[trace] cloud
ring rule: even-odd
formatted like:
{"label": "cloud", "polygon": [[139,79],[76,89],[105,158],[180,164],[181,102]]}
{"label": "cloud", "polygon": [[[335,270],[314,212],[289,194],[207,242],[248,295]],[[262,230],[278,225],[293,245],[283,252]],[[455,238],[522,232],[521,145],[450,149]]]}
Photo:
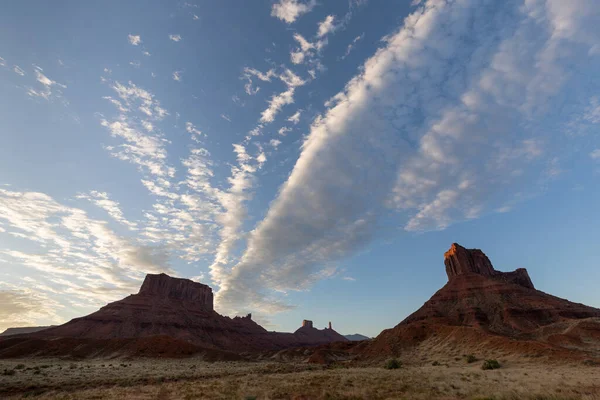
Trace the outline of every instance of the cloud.
{"label": "cloud", "polygon": [[294,94],[297,87],[305,85],[307,82],[295,74],[289,69],[285,69],[282,73],[276,76],[287,86],[288,90],[272,96],[267,107],[261,114],[260,123],[270,123],[274,121],[276,116],[282,109],[286,105],[292,104],[294,101]]}
{"label": "cloud", "polygon": [[311,0],[304,2],[300,0],[280,0],[272,6],[271,15],[289,24],[293,23],[301,16],[311,11],[316,5],[316,0]]}
{"label": "cloud", "polygon": [[180,82],[182,79],[182,71],[174,71],[172,75],[173,80]]}
{"label": "cloud", "polygon": [[169,39],[175,42],[178,42],[182,40],[182,39],[181,35],[177,34],[170,34],[169,37]]}
{"label": "cloud", "polygon": [[[224,280],[216,297],[219,309],[236,312],[255,310],[271,313],[291,308],[279,293],[309,288],[316,281],[332,276],[338,261],[367,246],[374,239],[382,216],[408,231],[435,230],[500,209],[537,190],[547,180],[549,164],[557,166],[566,149],[560,122],[563,99],[588,93],[589,77],[600,63],[592,50],[600,38],[600,31],[594,27],[600,12],[592,0],[570,2],[537,0],[481,3],[475,0],[448,2],[430,0],[419,6],[398,31],[385,39],[385,46],[366,62],[363,68],[329,104],[329,109],[314,121],[292,173],[280,189],[263,220],[248,235],[246,249]],[[286,104],[285,98],[273,98],[275,105]]]}
{"label": "cloud", "polygon": [[6,62],[5,62],[4,58],[0,57],[0,66],[4,67],[6,66]]}
{"label": "cloud", "polygon": [[[9,268],[19,268],[22,276],[34,270],[35,275],[50,282],[59,277],[68,277],[69,287],[64,289],[64,283],[52,286],[57,287],[56,291],[66,298],[75,298],[87,302],[89,306],[101,304],[113,299],[115,295],[130,293],[146,272],[170,271],[165,253],[156,248],[146,246],[133,239],[121,237],[108,227],[106,222],[89,217],[84,210],[62,204],[45,194],[37,192],[23,192],[0,189],[0,218],[9,232],[22,233],[19,237],[20,243],[28,242],[29,251],[17,250],[21,246],[12,246],[8,249],[0,245],[0,254],[7,257]],[[114,205],[103,204],[114,211]]]}
{"label": "cloud", "polygon": [[62,322],[56,315],[56,310],[61,307],[57,303],[41,293],[36,293],[32,290],[15,288],[8,288],[0,286],[0,316],[0,332],[12,327],[34,326],[46,323],[49,321]]}
{"label": "cloud", "polygon": [[596,149],[590,153],[590,157],[595,160],[600,160],[600,149]]}
{"label": "cloud", "polygon": [[318,24],[318,28],[317,35],[320,39],[321,38],[334,31],[336,27],[334,23],[334,21],[335,17],[332,15],[328,15],[323,21]]}
{"label": "cloud", "polygon": [[110,199],[109,194],[105,192],[92,191],[88,194],[80,194],[76,198],[88,200],[97,206],[105,210],[114,220],[127,227],[131,230],[137,230],[137,223],[129,221],[125,218],[120,206],[119,202]]}
{"label": "cloud", "polygon": [[278,130],[278,134],[282,136],[284,136],[288,133],[286,132],[290,132],[292,129],[288,127],[282,127]]}
{"label": "cloud", "polygon": [[357,42],[363,39],[364,37],[364,33],[358,36],[349,44],[348,45],[345,54],[339,59],[345,59],[350,54]]}
{"label": "cloud", "polygon": [[128,36],[128,40],[131,45],[137,46],[142,43],[141,36],[139,35],[135,35],[129,34]]}
{"label": "cloud", "polygon": [[225,114],[221,114],[220,117],[225,120],[229,122],[231,122],[232,121],[230,117],[229,116]]}
{"label": "cloud", "polygon": [[[41,89],[35,90],[37,89],[29,88],[27,92],[29,96],[36,97],[41,97],[48,100],[54,95],[60,97],[61,93],[60,90],[68,87],[50,79],[41,72],[41,68],[36,67],[34,71],[36,76],[36,81],[41,85]],[[56,88],[58,88],[58,93],[52,91]]]}
{"label": "cloud", "polygon": [[280,140],[276,139],[271,139],[269,143],[273,148],[277,149],[278,147],[282,142]]}
{"label": "cloud", "polygon": [[18,66],[15,65],[13,69],[14,72],[21,76],[23,76],[25,75],[25,71]]}
{"label": "cloud", "polygon": [[288,118],[287,121],[291,122],[295,125],[299,123],[302,110],[298,110],[298,111]]}
{"label": "cloud", "polygon": [[343,280],[350,281],[356,281],[356,279],[352,277],[348,276],[346,276],[342,277]]}

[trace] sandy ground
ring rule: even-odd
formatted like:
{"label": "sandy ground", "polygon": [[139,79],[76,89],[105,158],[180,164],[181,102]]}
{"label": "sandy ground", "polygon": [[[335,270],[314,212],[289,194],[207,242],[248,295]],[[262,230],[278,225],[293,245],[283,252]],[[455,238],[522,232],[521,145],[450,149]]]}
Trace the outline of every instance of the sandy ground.
{"label": "sandy ground", "polygon": [[489,400],[518,399],[552,400],[575,399],[600,400],[600,366],[590,366],[579,363],[559,365],[528,361],[518,362],[501,360],[501,369],[485,371],[481,369],[481,362],[467,363],[461,359],[434,366],[430,364],[406,365],[399,369],[387,370],[377,364],[364,367],[333,365],[328,367],[297,363],[249,362],[226,362],[208,363],[194,359],[174,360],[113,360],[75,361],[30,359],[26,360],[0,360],[0,398],[79,399],[290,399],[467,399]]}

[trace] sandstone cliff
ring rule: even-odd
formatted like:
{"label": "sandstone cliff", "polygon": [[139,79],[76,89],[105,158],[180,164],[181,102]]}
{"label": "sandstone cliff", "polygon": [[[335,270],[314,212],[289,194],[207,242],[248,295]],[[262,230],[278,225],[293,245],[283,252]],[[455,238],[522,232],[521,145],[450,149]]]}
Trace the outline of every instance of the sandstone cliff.
{"label": "sandstone cliff", "polygon": [[212,289],[206,285],[186,279],[174,278],[164,274],[147,275],[138,293],[108,304],[92,314],[71,320],[65,324],[33,334],[38,338],[75,338],[104,340],[111,339],[141,338],[155,336],[169,337],[208,349],[216,349],[237,352],[274,350],[297,346],[307,346],[331,342],[347,340],[332,329],[319,330],[307,325],[292,333],[269,332],[252,320],[251,316],[230,318],[219,314],[214,310]]}
{"label": "sandstone cliff", "polygon": [[466,249],[455,242],[444,255],[444,263],[449,281],[421,307],[394,328],[385,330],[362,350],[368,354],[383,354],[399,352],[403,348],[413,346],[423,342],[438,346],[451,342],[475,347],[478,342],[492,343],[513,348],[529,346],[536,351],[561,351],[566,349],[588,351],[600,348],[600,310],[553,296],[535,289],[527,271],[523,269],[507,272],[496,271],[487,256],[479,249]]}

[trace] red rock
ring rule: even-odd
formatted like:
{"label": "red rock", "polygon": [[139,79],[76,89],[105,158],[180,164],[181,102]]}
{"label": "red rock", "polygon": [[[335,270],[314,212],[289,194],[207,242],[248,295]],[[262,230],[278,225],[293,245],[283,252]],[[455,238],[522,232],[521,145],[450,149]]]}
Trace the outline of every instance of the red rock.
{"label": "red rock", "polygon": [[[512,349],[538,351],[543,350],[563,354],[562,351],[587,351],[588,347],[571,345],[578,341],[571,336],[587,335],[579,342],[589,344],[593,348],[600,349],[600,340],[588,339],[594,337],[600,338],[600,310],[553,296],[535,289],[526,269],[518,269],[512,272],[496,271],[485,254],[479,249],[468,250],[455,243],[445,254],[444,261],[449,282],[437,292],[418,310],[409,316],[394,328],[385,330],[376,338],[360,349],[366,354],[377,355],[396,353],[402,349],[426,342],[431,346],[434,341],[439,347],[451,341],[460,343],[468,349],[483,342]],[[570,343],[570,347],[563,344]]]}
{"label": "red rock", "polygon": [[205,348],[237,352],[275,350],[298,346],[316,345],[333,341],[344,341],[348,340],[333,330],[312,328],[312,322],[292,333],[269,332],[252,320],[251,316],[230,318],[219,314],[213,309],[213,296],[211,287],[187,279],[173,278],[163,274],[147,276],[138,293],[108,304],[92,314],[71,320],[65,324],[29,335],[38,338],[72,338],[105,340],[110,339],[141,338],[161,336],[168,337]]}
{"label": "red rock", "polygon": [[161,274],[148,274],[145,278],[138,294],[160,298],[168,298],[195,303],[195,307],[203,308],[209,311],[213,311],[213,296],[212,289],[206,285],[186,279],[173,278],[163,273]]}
{"label": "red rock", "polygon": [[476,274],[489,277],[511,283],[515,283],[528,288],[534,289],[534,286],[530,278],[526,269],[520,268],[511,272],[504,272],[496,271],[487,256],[480,249],[467,249],[454,242],[450,248],[444,255],[444,263],[446,267],[446,271],[449,281],[458,276],[472,274]]}

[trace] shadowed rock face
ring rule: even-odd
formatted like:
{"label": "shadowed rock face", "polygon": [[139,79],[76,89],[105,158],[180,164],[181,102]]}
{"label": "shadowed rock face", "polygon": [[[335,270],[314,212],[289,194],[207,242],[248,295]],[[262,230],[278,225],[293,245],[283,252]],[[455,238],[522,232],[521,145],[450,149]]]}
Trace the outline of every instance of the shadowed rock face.
{"label": "shadowed rock face", "polygon": [[327,343],[333,341],[347,341],[344,337],[331,329],[320,330],[309,326],[301,328],[295,333],[269,332],[252,320],[251,316],[230,318],[219,314],[213,309],[213,293],[209,286],[186,279],[174,278],[164,274],[153,275],[149,274],[145,279],[138,293],[108,304],[92,314],[71,320],[65,324],[32,334],[40,338],[73,338],[106,340],[110,339],[143,338],[154,336],[165,336],[206,348],[223,350],[235,352],[273,350],[297,346],[304,346]]}
{"label": "shadowed rock face", "polygon": [[205,309],[209,311],[213,311],[213,296],[212,289],[206,285],[186,279],[173,278],[163,273],[161,274],[147,274],[138,294],[140,295],[149,296],[160,298],[169,298],[183,301],[194,302],[197,307]]}

